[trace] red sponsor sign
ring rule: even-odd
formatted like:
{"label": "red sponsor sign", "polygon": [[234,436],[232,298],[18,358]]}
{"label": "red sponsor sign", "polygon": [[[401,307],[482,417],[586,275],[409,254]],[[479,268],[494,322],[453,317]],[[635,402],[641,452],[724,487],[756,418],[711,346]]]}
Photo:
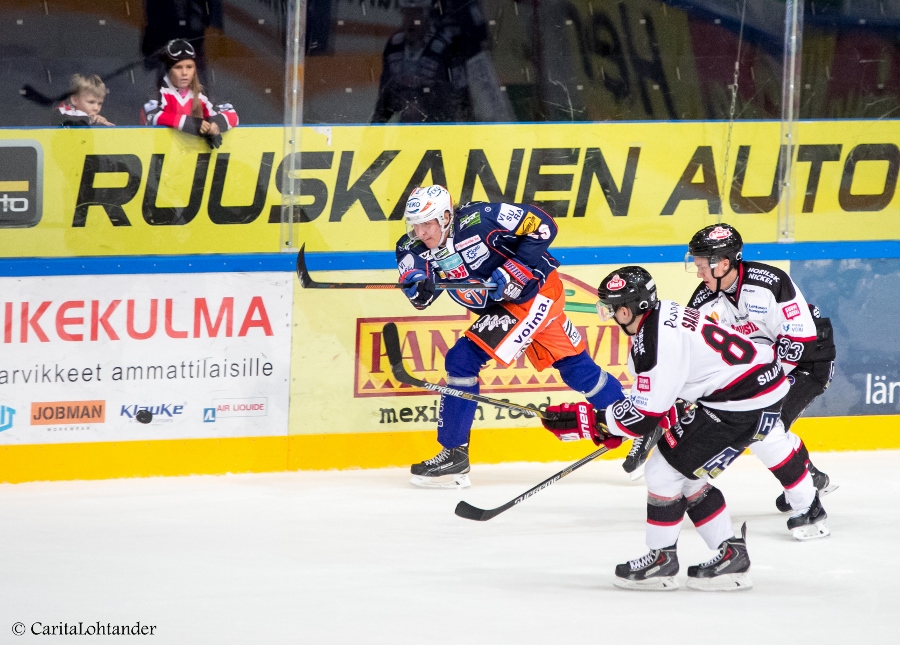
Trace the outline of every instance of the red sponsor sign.
{"label": "red sponsor sign", "polygon": [[800,315],[800,309],[797,303],[793,303],[783,308],[783,312],[785,316],[788,320],[792,320]]}
{"label": "red sponsor sign", "polygon": [[646,376],[637,376],[637,390],[640,392],[649,392],[651,388],[650,385],[650,378]]}

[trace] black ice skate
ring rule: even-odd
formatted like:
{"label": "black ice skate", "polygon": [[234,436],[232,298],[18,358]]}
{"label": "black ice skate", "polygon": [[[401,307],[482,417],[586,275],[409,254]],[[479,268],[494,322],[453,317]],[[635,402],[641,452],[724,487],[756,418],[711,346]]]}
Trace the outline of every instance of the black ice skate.
{"label": "black ice skate", "polygon": [[679,570],[679,566],[676,550],[676,544],[672,546],[658,550],[654,549],[641,558],[617,565],[615,571],[616,577],[613,582],[615,586],[626,589],[651,590],[673,590],[679,588],[675,576]]}
{"label": "black ice skate", "polygon": [[831,534],[825,523],[827,515],[819,500],[819,493],[817,492],[811,505],[806,509],[790,517],[787,523],[788,528],[791,532],[794,538],[801,541],[826,537]]}
{"label": "black ice skate", "polygon": [[467,445],[453,448],[444,448],[435,457],[411,466],[412,477],[409,482],[417,486],[433,488],[465,488],[470,486],[468,475],[470,468]]}
{"label": "black ice skate", "polygon": [[687,588],[705,591],[731,591],[748,589],[752,588],[752,582],[749,577],[750,561],[746,545],[746,523],[741,528],[742,538],[736,537],[723,541],[716,556],[708,562],[688,567]]}
{"label": "black ice skate", "polygon": [[[812,477],[814,485],[821,496],[825,496],[838,488],[838,484],[832,484],[828,475],[820,471],[809,462],[807,468]],[[776,500],[776,506],[779,511],[783,513],[792,512],[793,510],[789,503],[787,502],[785,494],[782,492]]]}
{"label": "black ice skate", "polygon": [[647,459],[650,452],[662,436],[664,432],[663,427],[657,426],[651,433],[642,437],[633,438],[631,450],[623,462],[622,467],[625,471],[630,474],[632,480],[639,479],[643,474],[643,466]]}

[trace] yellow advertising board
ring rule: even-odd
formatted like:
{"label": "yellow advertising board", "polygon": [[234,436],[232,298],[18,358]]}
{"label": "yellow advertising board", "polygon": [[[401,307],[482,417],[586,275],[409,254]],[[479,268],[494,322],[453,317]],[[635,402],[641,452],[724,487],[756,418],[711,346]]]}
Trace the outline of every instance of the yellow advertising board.
{"label": "yellow advertising board", "polygon": [[[649,122],[447,126],[354,126],[303,128],[299,163],[300,205],[295,210],[294,239],[307,244],[308,251],[390,251],[403,230],[402,207],[411,188],[422,183],[444,183],[459,202],[482,199],[536,203],[557,218],[560,228],[555,247],[645,246],[683,244],[699,228],[722,218],[738,226],[747,242],[773,242],[777,238],[779,122],[737,122],[729,135],[727,122]],[[273,252],[279,250],[284,182],[283,130],[275,127],[245,127],[226,134],[224,146],[211,152],[201,140],[162,128],[0,130],[0,229],[0,256],[37,257]],[[883,216],[896,207],[900,125],[895,121],[801,122],[790,206],[797,241],[875,240],[900,238],[900,220]]]}
{"label": "yellow advertising board", "polygon": [[[436,430],[438,397],[432,392],[400,384],[393,377],[382,338],[383,324],[393,321],[398,326],[406,369],[417,377],[433,383],[446,384],[444,362],[447,351],[478,317],[444,296],[425,311],[417,313],[399,290],[358,292],[326,290],[302,290],[298,285],[295,292],[294,327],[295,367],[291,395],[291,434],[320,434],[431,431]],[[614,322],[602,323],[596,313],[596,284],[617,265],[564,266],[559,270],[566,292],[566,315],[586,340],[591,358],[628,388],[633,380],[627,369],[628,338]],[[537,372],[523,356],[506,369],[490,361],[480,374],[481,394],[537,408],[583,398],[566,387],[555,368]],[[697,283],[681,264],[659,264],[652,267],[662,298],[687,301]],[[522,413],[480,404],[473,428],[478,429],[540,427],[536,419],[527,419]],[[396,272],[368,271],[353,275],[361,279],[382,282],[395,279]],[[322,280],[339,273],[322,272]]]}

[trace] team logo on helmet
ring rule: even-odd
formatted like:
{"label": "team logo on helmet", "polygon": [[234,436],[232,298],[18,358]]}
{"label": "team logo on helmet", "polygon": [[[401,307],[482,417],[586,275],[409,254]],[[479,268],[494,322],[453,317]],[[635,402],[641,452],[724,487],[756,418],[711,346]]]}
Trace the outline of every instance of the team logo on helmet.
{"label": "team logo on helmet", "polygon": [[410,198],[407,203],[406,207],[407,211],[414,212],[418,211],[420,209],[421,203],[417,198]]}
{"label": "team logo on helmet", "polygon": [[620,290],[626,286],[626,281],[621,278],[618,274],[615,274],[611,280],[607,283],[606,287],[611,291],[616,291]]}
{"label": "team logo on helmet", "polygon": [[732,237],[732,232],[720,226],[716,226],[708,235],[709,238],[715,240],[724,240]]}

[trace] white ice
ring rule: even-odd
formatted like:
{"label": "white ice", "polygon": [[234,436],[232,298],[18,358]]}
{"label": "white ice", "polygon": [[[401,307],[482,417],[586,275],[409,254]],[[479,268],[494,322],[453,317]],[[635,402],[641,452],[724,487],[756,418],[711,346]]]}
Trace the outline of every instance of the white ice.
{"label": "white ice", "polygon": [[[898,628],[894,626],[900,563],[895,547],[900,533],[900,451],[814,454],[814,462],[841,487],[823,500],[832,537],[801,543],[792,539],[773,503],[779,491],[776,481],[752,456],[743,456],[719,478],[737,529],[746,520],[754,590],[729,593],[624,591],[612,587],[614,565],[644,554],[645,487],[642,480],[631,483],[616,461],[594,462],[490,521],[478,524],[452,514],[459,498],[483,508],[497,507],[562,468],[564,464],[474,465],[471,490],[457,491],[415,489],[407,484],[408,470],[393,469],[0,485],[0,643],[28,643],[35,635],[12,636],[11,624],[107,623],[156,625],[151,643],[506,645],[608,643],[619,645],[699,643],[896,643]],[[682,584],[687,566],[713,556],[687,522],[679,544]],[[120,642],[116,637],[80,637],[77,642]]]}

